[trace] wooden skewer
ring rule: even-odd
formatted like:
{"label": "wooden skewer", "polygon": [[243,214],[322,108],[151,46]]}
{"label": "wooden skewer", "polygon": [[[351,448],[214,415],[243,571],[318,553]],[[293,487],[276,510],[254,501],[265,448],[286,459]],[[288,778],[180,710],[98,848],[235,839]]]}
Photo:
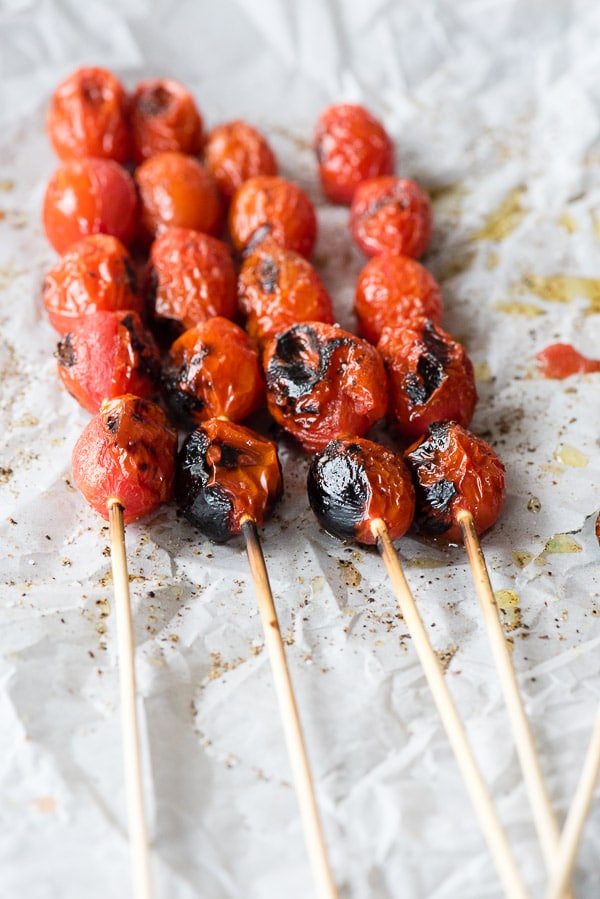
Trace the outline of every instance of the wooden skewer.
{"label": "wooden skewer", "polygon": [[[491,585],[484,556],[471,512],[463,509],[456,514],[462,534],[480,604],[481,609],[509,716],[519,759],[546,867],[549,872],[554,866],[560,839],[559,826],[548,795],[529,722],[526,715],[508,645],[504,634],[496,601]],[[566,884],[567,892],[564,896],[571,895]]]}
{"label": "wooden skewer", "polygon": [[275,686],[302,819],[305,840],[318,895],[324,899],[337,899],[338,893],[330,868],[307,755],[275,607],[256,524],[250,516],[244,516],[242,520],[242,531],[245,539],[248,558],[257,596],[262,625],[271,663]]}
{"label": "wooden skewer", "polygon": [[117,645],[118,649],[125,788],[131,854],[133,893],[135,899],[152,899],[150,853],[145,812],[138,724],[134,659],[134,644],[123,516],[123,507],[117,498],[110,498],[108,502],[112,566],[117,626]]}
{"label": "wooden skewer", "polygon": [[509,844],[470,746],[462,723],[444,677],[439,661],[431,645],[385,524],[381,519],[375,519],[370,526],[394,589],[398,603],[424,671],[475,810],[508,899],[525,899],[528,894],[516,864]]}
{"label": "wooden skewer", "polygon": [[562,833],[559,846],[550,873],[550,880],[545,899],[560,899],[569,880],[575,861],[584,825],[592,802],[593,794],[600,772],[600,711],[598,712],[575,795],[571,804]]}

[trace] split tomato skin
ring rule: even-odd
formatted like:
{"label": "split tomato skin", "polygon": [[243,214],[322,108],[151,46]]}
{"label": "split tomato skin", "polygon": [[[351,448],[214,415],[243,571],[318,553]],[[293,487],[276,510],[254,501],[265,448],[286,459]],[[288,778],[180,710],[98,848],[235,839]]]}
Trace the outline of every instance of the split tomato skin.
{"label": "split tomato skin", "polygon": [[138,203],[136,191],[132,178],[124,168],[113,160],[94,157],[86,157],[65,161],[50,177],[44,196],[42,215],[45,233],[50,243],[58,253],[63,253],[72,245],[85,236],[98,233],[111,234],[129,247],[136,239],[138,224]]}
{"label": "split tomato skin", "polygon": [[137,282],[133,260],[124,244],[112,235],[93,234],[83,238],[70,246],[50,270],[44,279],[42,297],[51,324],[62,336],[70,330],[79,317],[101,311],[131,310],[143,314],[143,300]]}
{"label": "split tomato skin", "polygon": [[353,198],[350,213],[350,231],[355,242],[365,255],[371,257],[388,251],[418,259],[424,254],[431,241],[433,218],[430,201],[426,192],[413,180],[397,178],[393,176],[383,176],[363,181],[357,188]]}
{"label": "split tomato skin", "polygon": [[377,518],[384,521],[392,542],[406,533],[412,523],[415,506],[415,493],[410,473],[400,455],[365,438],[349,437],[334,440],[322,451],[314,456],[309,469],[307,484],[309,502],[313,512],[325,530],[343,540],[351,539],[370,546],[377,541],[370,526]]}
{"label": "split tomato skin", "polygon": [[197,156],[201,152],[204,138],[202,116],[191,93],[177,80],[169,78],[144,80],[137,85],[130,99],[130,120],[132,135],[132,157],[136,165],[151,157],[167,151],[174,151]]}
{"label": "split tomato skin", "polygon": [[210,131],[204,146],[204,162],[213,176],[225,201],[229,203],[235,192],[243,182],[252,177],[278,175],[278,164],[275,154],[265,137],[253,126],[242,120],[234,120],[217,126]]}
{"label": "split tomato skin", "polygon": [[72,469],[74,482],[91,507],[107,520],[109,516],[107,502],[114,497],[124,508],[124,523],[129,524],[151,513],[162,503],[170,499],[173,487],[177,444],[177,434],[170,424],[163,410],[153,402],[129,394],[105,401],[96,415],[91,419],[74,446],[72,457]]}

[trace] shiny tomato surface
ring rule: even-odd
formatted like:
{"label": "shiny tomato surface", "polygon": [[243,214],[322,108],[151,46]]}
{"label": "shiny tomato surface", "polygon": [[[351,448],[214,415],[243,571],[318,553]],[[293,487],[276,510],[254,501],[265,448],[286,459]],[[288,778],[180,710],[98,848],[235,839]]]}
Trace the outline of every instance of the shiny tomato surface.
{"label": "shiny tomato surface", "polygon": [[386,325],[402,325],[413,316],[425,316],[437,324],[441,323],[443,311],[443,301],[440,288],[433,276],[418,262],[406,256],[387,253],[370,259],[360,272],[356,283],[354,308],[358,321],[359,333],[375,345]]}
{"label": "shiny tomato surface", "polygon": [[321,452],[315,455],[310,466],[307,483],[309,503],[318,520],[326,530],[341,539],[353,539],[364,544],[373,544],[377,541],[370,528],[376,518],[384,521],[392,541],[405,534],[412,523],[415,506],[415,493],[410,473],[400,455],[364,438],[349,437],[334,440]]}
{"label": "shiny tomato surface", "polygon": [[250,518],[260,527],[268,518],[282,493],[282,474],[275,444],[242,425],[220,419],[213,419],[202,424],[187,437],[178,454],[175,487],[175,499],[179,508],[188,520],[215,543],[222,543],[241,533],[244,516]]}
{"label": "shiny tomato surface", "polygon": [[403,439],[413,440],[424,434],[430,424],[443,420],[454,420],[465,428],[470,424],[477,400],[473,366],[463,346],[430,320],[425,318],[413,318],[404,325],[384,328],[377,346],[385,364],[389,380],[389,418],[397,427]]}
{"label": "shiny tomato surface", "polygon": [[128,103],[125,89],[117,77],[106,69],[99,67],[83,67],[72,73],[56,88],[50,100],[46,121],[47,134],[55,152],[62,161],[89,156],[112,159],[119,163],[124,163],[129,159],[130,143],[130,134],[128,118]]}
{"label": "shiny tomato surface", "polygon": [[335,437],[364,436],[374,423],[385,414],[388,399],[387,378],[381,357],[373,346],[337,326],[316,322],[294,325],[266,345],[263,362],[266,375],[268,409],[275,421],[308,451],[320,451]]}
{"label": "shiny tomato surface", "polygon": [[264,380],[257,353],[245,331],[227,318],[213,317],[184,332],[171,346],[165,366],[163,381],[169,407],[183,427],[189,427],[213,417],[224,416],[234,421],[243,421],[264,402]]}
{"label": "shiny tomato surface", "polygon": [[416,510],[415,523],[422,532],[449,542],[462,542],[461,529],[456,517],[458,512],[463,509],[472,513],[477,534],[481,534],[491,527],[500,515],[505,495],[505,467],[488,443],[454,422],[438,422],[429,426],[427,433],[405,451],[404,458],[412,472],[416,493]]}
{"label": "shiny tomato surface", "polygon": [[130,99],[130,120],[132,135],[132,154],[134,162],[138,164],[151,157],[167,151],[175,151],[193,155],[200,154],[203,143],[203,119],[192,94],[177,80],[169,78],[144,80],[137,85]]}
{"label": "shiny tomato surface", "polygon": [[80,316],[102,311],[113,311],[121,309],[132,310],[141,314],[143,309],[143,300],[137,284],[133,261],[126,247],[114,236],[102,234],[94,234],[83,238],[72,245],[48,272],[43,283],[42,298],[52,326],[61,334],[66,334]]}
{"label": "shiny tomato surface", "polygon": [[421,257],[430,244],[432,230],[432,211],[428,194],[412,179],[400,179],[393,176],[382,176],[364,181],[356,189],[350,210],[350,229],[352,237],[360,249],[368,256],[375,256],[388,251],[412,257],[416,259]]}
{"label": "shiny tomato surface", "polygon": [[50,177],[44,196],[42,214],[44,230],[50,243],[58,253],[63,253],[73,244],[86,235],[98,233],[111,234],[127,246],[131,245],[136,237],[138,218],[138,202],[135,188],[132,178],[124,168],[113,160],[93,157],[67,160]]}
{"label": "shiny tomato surface", "polygon": [[152,512],[172,495],[177,443],[177,433],[170,425],[165,414],[159,406],[147,400],[129,394],[104,401],[100,410],[90,421],[75,444],[72,456],[72,469],[74,482],[89,504],[105,519],[109,517],[107,504],[110,499],[116,498],[124,508],[124,523],[128,524]]}
{"label": "shiny tomato surface", "polygon": [[310,262],[298,253],[280,246],[272,241],[264,241],[243,262],[238,279],[238,299],[239,307],[246,319],[246,329],[261,347],[272,338],[297,322],[308,321],[335,322],[331,299],[315,269]]}
{"label": "shiny tomato surface", "polygon": [[59,342],[56,354],[58,374],[67,391],[89,412],[96,413],[104,400],[128,393],[149,399],[157,392],[160,376],[160,355],[151,335],[144,327],[139,316],[133,311],[97,311],[81,317],[74,322],[71,331]]}
{"label": "shiny tomato surface", "polygon": [[536,359],[540,372],[545,378],[554,379],[564,379],[575,374],[590,373],[600,371],[600,360],[592,359],[585,357],[570,344],[558,343],[547,346],[536,355]]}
{"label": "shiny tomato surface", "polygon": [[382,175],[391,175],[394,169],[394,147],[391,139],[381,122],[362,106],[353,104],[336,104],[325,109],[318,118],[313,144],[317,160],[320,179],[325,196],[334,203],[350,204],[358,185],[366,179]]}
{"label": "shiny tomato surface", "polygon": [[267,140],[256,128],[242,120],[236,120],[216,126],[209,132],[204,148],[204,160],[207,167],[212,174],[224,198],[229,201],[239,186],[251,177],[278,174],[278,164],[274,153]]}
{"label": "shiny tomato surface", "polygon": [[317,220],[313,206],[305,192],[295,183],[280,176],[249,177],[236,191],[231,201],[228,220],[231,239],[237,251],[245,253],[252,252],[264,239],[271,239],[280,245],[297,252],[306,257],[310,256],[314,247],[317,231]]}

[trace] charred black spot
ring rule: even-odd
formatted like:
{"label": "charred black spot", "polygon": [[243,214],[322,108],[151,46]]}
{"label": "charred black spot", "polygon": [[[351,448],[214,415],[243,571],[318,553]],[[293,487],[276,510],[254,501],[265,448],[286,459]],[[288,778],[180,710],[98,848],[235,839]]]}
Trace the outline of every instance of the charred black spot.
{"label": "charred black spot", "polygon": [[[292,404],[299,399],[308,396],[320,381],[326,377],[333,353],[341,346],[352,344],[352,339],[345,337],[336,338],[322,342],[312,325],[296,325],[279,335],[276,344],[276,349],[267,366],[266,379],[268,389],[281,400]],[[307,407],[302,407],[307,412]]]}
{"label": "charred black spot", "polygon": [[122,260],[124,269],[127,280],[128,287],[135,296],[139,296],[139,287],[135,270],[131,260],[129,256],[123,255]]}
{"label": "charred black spot", "polygon": [[216,442],[221,451],[221,455],[218,466],[233,470],[238,466],[241,453],[239,449],[223,442]]}
{"label": "charred black spot", "polygon": [[72,342],[72,334],[68,333],[63,340],[58,342],[55,354],[59,365],[65,368],[71,368],[76,362],[76,356],[75,349]]}
{"label": "charred black spot", "polygon": [[358,526],[364,519],[365,511],[371,491],[360,446],[356,444],[345,445],[340,441],[334,440],[319,454],[314,457],[308,473],[307,488],[309,503],[316,517],[327,531],[342,539],[354,538]]}
{"label": "charred black spot", "polygon": [[163,388],[169,412],[175,422],[188,431],[194,427],[197,421],[195,416],[201,413],[205,405],[202,399],[180,387],[178,381],[163,380]]}
{"label": "charred black spot", "polygon": [[136,318],[129,312],[120,322],[120,327],[124,328],[128,333],[131,346],[133,350],[138,356],[138,369],[141,374],[148,377],[155,384],[159,384],[161,373],[160,362],[150,337],[136,327]]}
{"label": "charred black spot", "polygon": [[426,437],[406,455],[406,460],[412,472],[415,487],[417,512],[415,518],[418,528],[424,532],[433,535],[442,534],[452,526],[452,503],[458,492],[454,483],[446,478],[440,477],[431,484],[422,484],[419,471],[434,472],[437,466],[437,458],[447,450],[449,445],[449,431],[455,423],[447,421],[433,423],[429,426]]}
{"label": "charred black spot", "polygon": [[278,285],[279,269],[272,256],[266,256],[261,263],[258,274],[262,290],[266,293],[270,294],[274,293]]}
{"label": "charred black spot", "polygon": [[252,234],[244,247],[242,255],[245,257],[250,255],[262,241],[266,239],[272,230],[272,224],[266,223],[262,225]]}
{"label": "charred black spot", "polygon": [[229,520],[233,507],[231,499],[219,484],[208,484],[212,467],[207,463],[206,456],[211,444],[206,434],[199,429],[192,432],[184,442],[178,455],[175,479],[174,496],[179,509],[187,519],[213,542],[223,543],[232,537]]}
{"label": "charred black spot", "polygon": [[118,430],[120,418],[118,413],[114,412],[107,416],[106,421],[106,426],[108,430],[112,434],[116,434]]}
{"label": "charred black spot", "polygon": [[141,95],[138,106],[139,110],[143,116],[154,117],[163,114],[166,109],[170,106],[172,99],[171,93],[163,86],[158,86],[146,91]]}
{"label": "charred black spot", "polygon": [[452,357],[451,349],[446,341],[439,333],[432,322],[428,321],[424,327],[421,340],[422,350],[419,356],[416,373],[412,371],[406,375],[403,381],[403,387],[406,393],[415,405],[424,405],[444,380],[446,368]]}

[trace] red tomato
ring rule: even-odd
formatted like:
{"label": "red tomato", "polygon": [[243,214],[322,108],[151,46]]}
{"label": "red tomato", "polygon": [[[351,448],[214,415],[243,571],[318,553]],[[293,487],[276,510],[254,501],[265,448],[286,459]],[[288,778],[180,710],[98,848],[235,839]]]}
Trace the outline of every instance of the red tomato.
{"label": "red tomato", "polygon": [[387,251],[415,258],[421,257],[430,244],[432,228],[432,213],[429,197],[416,182],[409,179],[400,179],[393,176],[384,176],[363,181],[357,188],[352,203],[350,215],[350,228],[352,236],[359,247],[367,256],[375,256]]}
{"label": "red tomato", "polygon": [[203,141],[203,121],[192,94],[175,79],[147,79],[138,84],[131,98],[130,109],[130,116],[133,144],[133,162],[140,163],[152,156],[168,151],[175,151],[193,155],[201,152]]}
{"label": "red tomato", "polygon": [[240,252],[247,253],[252,251],[267,238],[306,257],[311,255],[316,240],[317,222],[315,211],[308,197],[298,185],[279,176],[256,176],[245,181],[233,195],[229,211],[229,231],[235,248]]}
{"label": "red tomato", "polygon": [[545,378],[556,379],[564,379],[574,374],[583,373],[590,373],[600,371],[600,360],[595,360],[584,357],[572,346],[568,344],[558,343],[546,347],[535,356],[541,373]]}
{"label": "red tomato", "polygon": [[277,161],[274,153],[264,136],[252,126],[240,119],[216,126],[208,135],[204,149],[204,157],[205,163],[215,179],[223,197],[229,202],[239,186],[249,178],[264,175],[278,175]]}

